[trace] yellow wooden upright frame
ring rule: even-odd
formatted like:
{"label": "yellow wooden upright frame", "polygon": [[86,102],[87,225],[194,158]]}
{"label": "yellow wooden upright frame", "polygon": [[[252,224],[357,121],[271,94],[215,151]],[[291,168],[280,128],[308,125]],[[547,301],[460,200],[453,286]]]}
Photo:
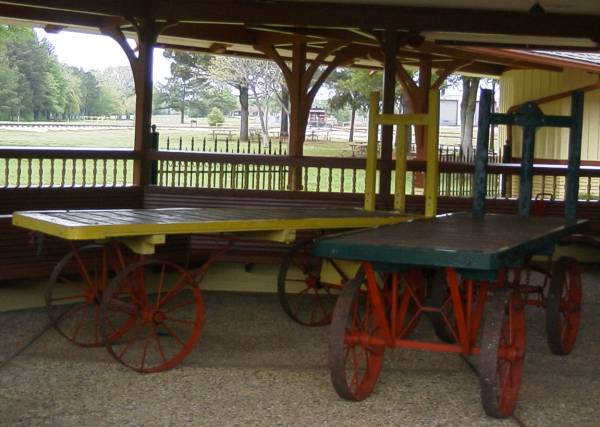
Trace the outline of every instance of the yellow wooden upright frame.
{"label": "yellow wooden upright frame", "polygon": [[374,211],[376,203],[376,183],[378,152],[378,141],[379,125],[391,125],[396,126],[396,133],[395,146],[396,154],[394,208],[400,213],[405,213],[406,174],[407,170],[406,159],[407,136],[411,125],[425,126],[427,135],[425,185],[425,217],[432,217],[436,215],[439,177],[438,152],[439,128],[439,90],[429,90],[429,112],[424,114],[379,114],[379,102],[380,96],[379,92],[372,92],[370,101],[365,190],[364,209],[370,211]]}

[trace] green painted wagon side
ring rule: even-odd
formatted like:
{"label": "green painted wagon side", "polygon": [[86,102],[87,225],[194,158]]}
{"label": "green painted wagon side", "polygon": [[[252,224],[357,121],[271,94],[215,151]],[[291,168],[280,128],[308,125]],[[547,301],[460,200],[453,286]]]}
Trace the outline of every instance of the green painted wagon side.
{"label": "green painted wagon side", "polygon": [[[344,233],[340,235],[322,238],[316,242],[315,253],[320,256],[403,266],[444,267],[480,272],[487,271],[493,276],[501,267],[521,267],[525,256],[533,253],[542,254],[550,252],[558,240],[571,234],[583,232],[587,227],[587,220],[567,221],[561,218],[521,217],[513,215],[491,214],[479,216],[468,213],[456,213],[435,218],[379,227],[375,229]],[[387,266],[384,270],[389,271]]]}

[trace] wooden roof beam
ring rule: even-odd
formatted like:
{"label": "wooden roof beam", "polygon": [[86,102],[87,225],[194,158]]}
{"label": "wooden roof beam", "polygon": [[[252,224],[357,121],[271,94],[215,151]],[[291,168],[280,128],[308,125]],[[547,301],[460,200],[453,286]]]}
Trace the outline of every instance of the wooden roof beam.
{"label": "wooden roof beam", "polygon": [[445,55],[450,58],[489,63],[501,65],[511,68],[525,68],[538,69],[550,71],[563,71],[562,67],[554,65],[542,64],[538,62],[522,60],[500,56],[495,54],[494,50],[476,51],[467,50],[467,48],[453,48],[440,46],[430,42],[424,42],[419,48],[420,51],[441,55]]}
{"label": "wooden roof beam", "polygon": [[148,14],[150,9],[147,3],[139,1],[105,0],[100,1],[86,0],[26,0],[17,2],[11,1],[0,1],[0,3],[7,5],[19,5],[28,8],[56,12],[59,16],[67,12],[80,13],[89,14],[93,16],[144,16]]}
{"label": "wooden roof beam", "polygon": [[535,14],[526,12],[424,7],[413,7],[366,4],[351,4],[283,1],[261,2],[249,2],[245,0],[215,0],[195,3],[178,4],[174,1],[157,5],[155,12],[157,17],[179,16],[188,21],[211,22],[236,22],[254,24],[325,27],[338,28],[376,29],[391,28],[419,31],[462,32],[488,34],[502,34],[583,38],[596,38],[600,36],[597,16],[553,13]]}
{"label": "wooden roof beam", "polygon": [[166,36],[210,41],[231,44],[238,44],[253,45],[257,42],[259,34],[255,31],[240,26],[217,24],[188,24],[178,23],[177,25],[165,30],[163,33]]}
{"label": "wooden roof beam", "polygon": [[[111,0],[96,1],[88,0],[24,0],[20,5],[57,10],[107,15],[130,16],[154,16],[158,19],[167,21],[182,20],[186,22],[221,22],[269,25],[305,26],[356,29],[373,29],[396,28],[404,30],[499,34],[577,38],[600,40],[599,17],[594,15],[546,13],[533,14],[528,12],[425,7],[414,7],[367,4],[350,4],[289,1],[278,1],[264,2],[241,0],[206,0],[201,2],[179,1],[158,1],[154,2]],[[6,5],[15,3],[3,1]]]}
{"label": "wooden roof beam", "polygon": [[43,9],[19,6],[12,4],[6,4],[0,3],[0,16],[3,17],[35,22],[49,23],[53,25],[57,25],[65,28],[69,26],[76,26],[96,28],[100,28],[103,24],[105,18],[101,16],[75,12],[68,12],[55,10]]}

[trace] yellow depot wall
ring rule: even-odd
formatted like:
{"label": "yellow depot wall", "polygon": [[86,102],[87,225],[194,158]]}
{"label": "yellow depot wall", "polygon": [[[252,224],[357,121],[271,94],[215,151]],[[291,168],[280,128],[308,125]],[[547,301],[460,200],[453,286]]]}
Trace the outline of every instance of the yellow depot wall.
{"label": "yellow depot wall", "polygon": [[[599,80],[597,75],[576,70],[568,70],[561,72],[555,72],[535,70],[514,70],[504,73],[501,78],[500,93],[500,112],[506,112],[511,106],[569,90],[593,84]],[[585,93],[585,101],[582,148],[582,160],[600,161],[600,89]],[[546,128],[538,130],[536,137],[536,144],[535,155],[536,159],[554,159],[567,160],[568,130]],[[570,97],[545,104],[539,106],[545,114],[570,115]],[[513,131],[513,156],[520,157],[522,140],[521,129],[516,126]],[[500,131],[501,142],[506,140],[506,128],[502,127]]]}

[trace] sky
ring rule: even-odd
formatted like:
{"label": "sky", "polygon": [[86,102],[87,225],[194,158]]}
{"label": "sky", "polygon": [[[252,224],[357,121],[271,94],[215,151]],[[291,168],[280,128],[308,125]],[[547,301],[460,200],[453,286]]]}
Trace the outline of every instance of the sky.
{"label": "sky", "polygon": [[[120,66],[124,65],[129,66],[129,64],[126,56],[120,47],[114,40],[107,36],[63,31],[57,34],[48,34],[42,29],[36,29],[38,37],[47,39],[52,45],[59,61],[68,65],[82,68],[86,71],[95,70],[101,70],[111,66]],[[154,55],[154,81],[161,83],[165,81],[170,75],[170,63],[162,54],[163,50],[156,48]]]}

